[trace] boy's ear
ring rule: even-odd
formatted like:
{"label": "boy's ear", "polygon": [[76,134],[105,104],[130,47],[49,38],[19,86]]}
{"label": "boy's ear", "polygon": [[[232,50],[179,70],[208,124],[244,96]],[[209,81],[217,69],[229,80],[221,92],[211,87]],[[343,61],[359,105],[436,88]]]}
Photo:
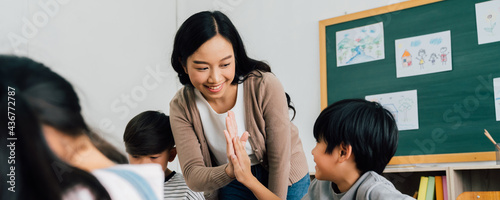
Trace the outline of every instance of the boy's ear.
{"label": "boy's ear", "polygon": [[342,162],[343,162],[351,158],[352,154],[352,146],[348,144],[342,143],[339,146],[340,153],[339,157],[339,161]]}
{"label": "boy's ear", "polygon": [[169,156],[168,158],[168,162],[172,162],[175,158],[177,154],[176,147],[174,147],[168,151]]}

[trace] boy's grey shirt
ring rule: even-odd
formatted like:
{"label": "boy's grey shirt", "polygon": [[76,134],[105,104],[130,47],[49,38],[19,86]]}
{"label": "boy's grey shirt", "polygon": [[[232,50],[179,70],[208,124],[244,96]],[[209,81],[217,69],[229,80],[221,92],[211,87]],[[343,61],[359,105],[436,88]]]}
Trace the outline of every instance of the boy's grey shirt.
{"label": "boy's grey shirt", "polygon": [[335,193],[332,187],[332,182],[328,181],[323,181],[315,179],[312,182],[309,188],[308,192],[301,200],[328,200],[332,199],[337,200],[362,200],[380,200],[384,199],[399,200],[411,200],[415,199],[407,195],[403,194],[396,189],[391,182],[390,182],[382,176],[373,171],[368,171],[362,175],[348,191],[343,193]]}

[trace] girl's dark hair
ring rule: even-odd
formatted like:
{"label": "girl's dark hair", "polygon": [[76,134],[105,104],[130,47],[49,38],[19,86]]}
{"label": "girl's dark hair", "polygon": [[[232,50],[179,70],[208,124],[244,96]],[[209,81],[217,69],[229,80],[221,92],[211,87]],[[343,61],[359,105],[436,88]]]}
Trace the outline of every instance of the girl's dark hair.
{"label": "girl's dark hair", "polygon": [[41,64],[37,63],[26,58],[3,57],[6,63],[12,65],[12,71],[5,71],[12,77],[18,77],[17,82],[22,89],[23,94],[41,123],[51,126],[68,135],[75,137],[83,134],[87,134],[93,143],[103,154],[116,163],[123,164],[128,162],[126,157],[122,154],[113,146],[103,139],[97,134],[91,131],[86,124],[82,115],[78,97],[70,83],[60,76]]}
{"label": "girl's dark hair", "polygon": [[[250,72],[257,70],[261,72],[271,72],[270,66],[264,62],[252,59],[247,56],[241,37],[235,27],[226,15],[218,11],[203,11],[190,16],[181,26],[177,32],[174,41],[174,45],[171,60],[172,66],[177,73],[180,81],[182,85],[192,86],[189,77],[184,71],[183,66],[186,66],[187,58],[193,54],[201,45],[218,34],[228,40],[232,45],[235,57],[235,75],[232,84],[239,84],[244,82],[250,75],[259,76],[256,74]],[[290,96],[286,92],[288,107],[293,110],[294,114],[292,120],[295,116],[296,110],[291,104]]]}
{"label": "girl's dark hair", "polygon": [[323,141],[327,144],[326,153],[331,154],[334,148],[342,143],[346,145],[351,145],[357,168],[363,173],[371,170],[381,174],[388,163],[395,153],[397,148],[398,140],[398,129],[393,115],[386,109],[382,107],[379,103],[367,101],[363,99],[345,99],[337,102],[329,106],[321,112],[314,125],[314,136],[318,143]]}
{"label": "girl's dark hair", "polygon": [[[61,199],[64,192],[69,192],[80,185],[89,190],[96,199],[110,199],[109,194],[95,177],[87,172],[71,166],[61,160],[51,151],[42,134],[40,122],[47,123],[54,125],[60,122],[75,125],[82,122],[78,121],[71,122],[67,119],[57,119],[56,115],[63,118],[79,120],[78,116],[57,107],[54,103],[62,104],[76,109],[74,101],[78,104],[78,99],[71,95],[76,95],[68,82],[43,65],[26,58],[7,56],[0,55],[0,86],[3,91],[0,96],[2,105],[10,105],[14,110],[1,106],[2,113],[15,112],[15,122],[14,135],[10,136],[16,138],[15,142],[15,169],[16,193],[2,192],[1,199]],[[7,134],[2,131],[0,143],[11,143],[5,138]],[[2,157],[9,156],[9,152],[1,150]],[[9,188],[5,181],[1,181],[2,188]],[[1,124],[7,124],[5,118],[1,118]],[[2,172],[8,172],[4,169],[8,166],[2,164]],[[72,130],[67,126],[61,126],[66,130]],[[68,101],[61,101],[61,98],[67,98]],[[6,91],[13,91],[10,96]],[[69,114],[65,118],[64,114]]]}
{"label": "girl's dark hair", "polygon": [[127,125],[124,134],[123,139],[125,143],[127,153],[134,155],[146,155],[157,154],[168,149],[172,149],[175,145],[173,136],[170,124],[169,117],[163,113],[156,111],[146,111],[139,114],[130,120]]}

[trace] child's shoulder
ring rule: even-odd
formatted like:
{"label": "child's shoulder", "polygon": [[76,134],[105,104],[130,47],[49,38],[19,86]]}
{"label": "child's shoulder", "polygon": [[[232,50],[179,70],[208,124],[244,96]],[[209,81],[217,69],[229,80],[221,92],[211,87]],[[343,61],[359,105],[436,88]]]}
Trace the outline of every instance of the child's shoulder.
{"label": "child's shoulder", "polygon": [[183,175],[175,172],[171,172],[175,174],[168,180],[164,183],[164,191],[165,199],[179,199],[180,197],[184,197],[181,199],[191,199],[196,200],[201,199],[205,199],[203,193],[204,192],[195,192],[190,189],[185,182]]}
{"label": "child's shoulder", "polygon": [[323,199],[335,199],[331,197],[335,194],[332,192],[331,186],[331,182],[330,181],[326,181],[315,179],[313,179],[310,184],[307,194],[301,199],[304,200]]}
{"label": "child's shoulder", "polygon": [[178,173],[174,171],[173,170],[173,175],[169,179],[165,181],[165,186],[168,185],[177,185],[181,186],[186,185],[185,180],[182,174]]}
{"label": "child's shoulder", "polygon": [[407,195],[403,194],[395,188],[393,184],[384,177],[372,171],[369,171],[362,175],[359,179],[363,179],[362,182],[358,188],[357,193],[357,198],[374,200],[381,199],[414,199]]}

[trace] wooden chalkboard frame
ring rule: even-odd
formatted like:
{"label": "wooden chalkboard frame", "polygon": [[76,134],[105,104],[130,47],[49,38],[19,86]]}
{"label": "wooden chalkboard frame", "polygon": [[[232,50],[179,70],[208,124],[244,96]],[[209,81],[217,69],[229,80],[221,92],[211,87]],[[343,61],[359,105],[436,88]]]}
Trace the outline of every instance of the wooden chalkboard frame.
{"label": "wooden chalkboard frame", "polygon": [[[319,23],[320,70],[321,100],[321,109],[328,107],[328,96],[327,83],[328,79],[327,74],[327,57],[326,27],[333,25],[365,18],[375,16],[380,16],[388,13],[420,6],[439,2],[444,0],[412,0],[400,3],[399,3],[364,11],[333,18],[322,20]],[[495,161],[495,151],[491,152],[454,153],[446,154],[418,155],[404,156],[396,156],[390,161],[389,165],[408,164],[435,163],[463,162],[484,161]],[[385,48],[391,48],[390,46]]]}

